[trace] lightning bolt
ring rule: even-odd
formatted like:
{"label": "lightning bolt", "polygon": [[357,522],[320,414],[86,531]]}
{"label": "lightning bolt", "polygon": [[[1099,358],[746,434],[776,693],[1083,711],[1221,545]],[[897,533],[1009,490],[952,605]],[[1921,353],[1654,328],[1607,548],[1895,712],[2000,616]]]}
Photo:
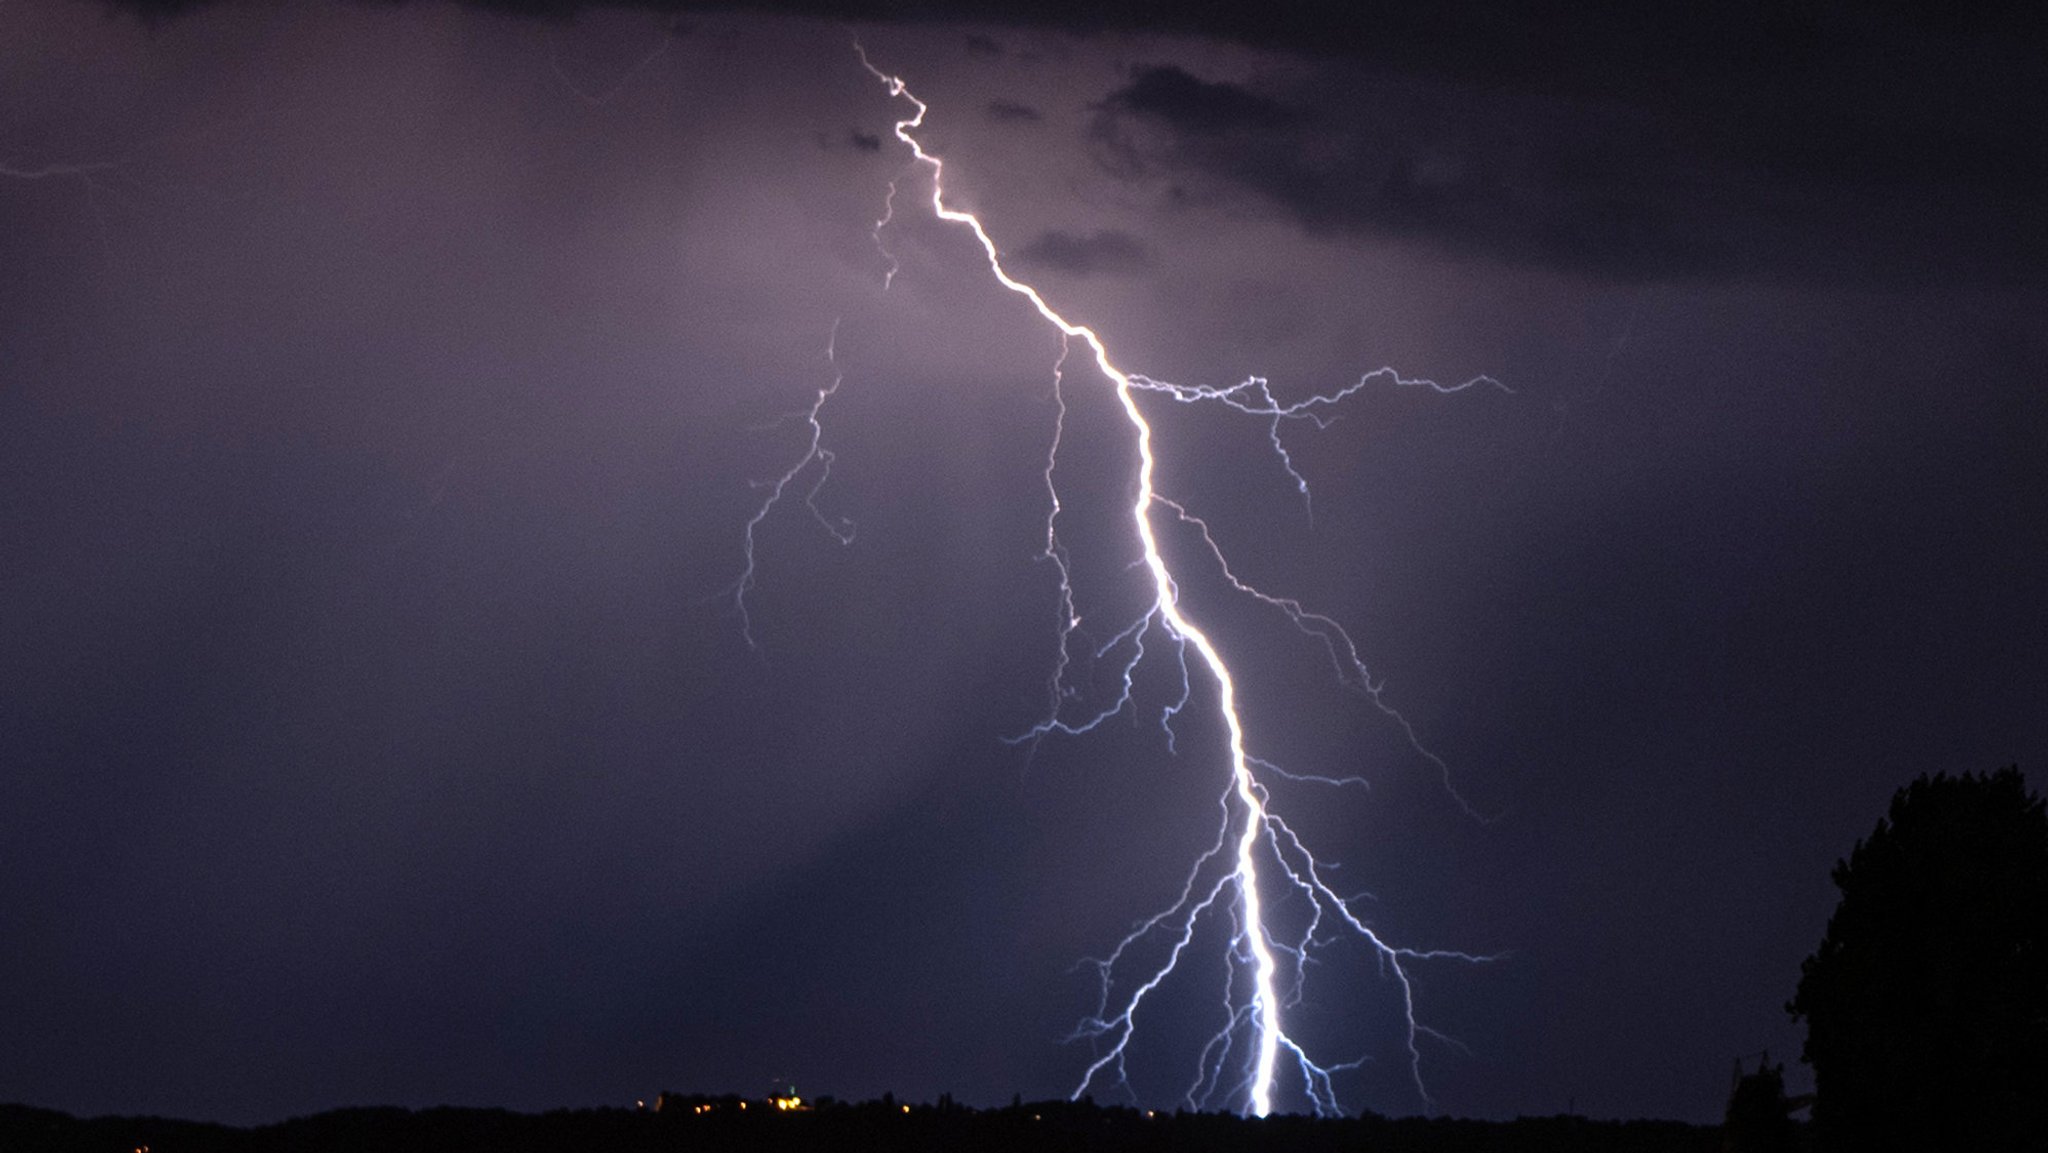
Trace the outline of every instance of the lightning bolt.
{"label": "lightning bolt", "polygon": [[[1485,375],[1451,386],[1378,368],[1338,391],[1284,404],[1260,376],[1226,387],[1176,384],[1119,369],[1098,332],[1064,317],[1032,286],[1011,276],[978,216],[947,206],[943,164],[917,137],[929,108],[900,78],[876,67],[857,43],[859,62],[912,112],[895,123],[894,136],[930,174],[930,209],[938,219],[971,231],[996,282],[1025,300],[1063,339],[1052,377],[1056,416],[1044,474],[1050,505],[1041,555],[1058,573],[1059,647],[1044,718],[1012,742],[1029,745],[1056,735],[1082,735],[1135,707],[1133,680],[1152,643],[1171,647],[1181,671],[1180,696],[1158,716],[1171,748],[1174,719],[1195,699],[1198,678],[1207,682],[1226,733],[1228,774],[1218,802],[1216,839],[1193,863],[1174,903],[1140,922],[1103,957],[1089,961],[1100,981],[1096,1007],[1073,1032],[1097,1047],[1072,1094],[1076,1099],[1100,1086],[1131,1090],[1127,1066],[1140,1012],[1169,980],[1205,925],[1217,920],[1228,926],[1221,1024],[1199,1051],[1183,1102],[1192,1108],[1228,1107],[1262,1117],[1272,1111],[1284,1066],[1318,1114],[1342,1113],[1333,1078],[1364,1061],[1319,1062],[1289,1032],[1283,1017],[1301,1004],[1312,952],[1344,935],[1366,944],[1399,993],[1410,1077],[1425,1104],[1431,1101],[1422,1076],[1422,1039],[1456,1043],[1417,1021],[1411,964],[1433,960],[1492,961],[1496,956],[1396,946],[1385,941],[1357,911],[1358,896],[1343,897],[1324,880],[1325,869],[1277,812],[1260,774],[1329,786],[1365,785],[1363,778],[1290,773],[1249,753],[1236,680],[1216,641],[1182,609],[1178,583],[1160,545],[1161,524],[1198,538],[1229,588],[1277,612],[1323,647],[1339,679],[1395,721],[1412,747],[1436,767],[1467,814],[1479,815],[1452,790],[1445,762],[1421,744],[1412,725],[1386,701],[1349,635],[1334,619],[1245,583],[1233,572],[1207,523],[1155,489],[1154,432],[1137,400],[1143,392],[1184,404],[1213,403],[1266,421],[1272,449],[1312,515],[1310,487],[1283,443],[1282,426],[1299,420],[1326,427],[1335,405],[1375,384],[1449,392],[1505,385]],[[1143,612],[1085,655],[1090,664],[1113,659],[1122,687],[1108,704],[1071,719],[1066,703],[1082,694],[1068,683],[1081,626],[1070,565],[1056,528],[1063,508],[1054,475],[1066,418],[1065,371],[1078,343],[1111,387],[1129,427],[1137,461],[1129,522],[1152,596]],[[809,446],[790,468],[763,486],[768,493],[745,528],[746,567],[730,592],[743,620],[754,573],[753,533],[810,465],[820,465],[809,499],[813,515],[843,543],[851,540],[851,525],[823,517],[814,503],[833,459],[821,446],[820,411],[841,383],[837,373],[805,413]],[[896,215],[897,181],[891,181],[874,236],[886,259],[885,290],[901,268],[881,238]],[[1268,922],[1269,889],[1274,900],[1295,899],[1305,911],[1301,926],[1283,932]],[[1164,956],[1135,977],[1125,975],[1147,949]]]}

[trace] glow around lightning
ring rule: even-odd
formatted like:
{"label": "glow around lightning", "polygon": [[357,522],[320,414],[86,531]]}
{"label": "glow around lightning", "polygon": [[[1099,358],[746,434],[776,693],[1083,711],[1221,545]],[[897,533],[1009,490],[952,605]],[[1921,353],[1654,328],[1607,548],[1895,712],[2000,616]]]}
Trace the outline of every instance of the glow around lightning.
{"label": "glow around lightning", "polygon": [[[1177,654],[1181,675],[1181,695],[1159,718],[1171,745],[1173,719],[1196,699],[1204,673],[1227,734],[1228,775],[1220,796],[1217,838],[1193,863],[1175,903],[1139,923],[1104,957],[1091,961],[1100,979],[1098,1004],[1074,1032],[1096,1048],[1072,1095],[1129,1086],[1127,1065],[1142,1009],[1157,995],[1212,917],[1229,925],[1221,1026],[1198,1052],[1182,1103],[1193,1108],[1229,1107],[1262,1116],[1272,1111],[1283,1068],[1291,1066],[1309,1105],[1318,1113],[1342,1112],[1332,1077],[1363,1060],[1328,1062],[1311,1054],[1287,1032],[1286,1015],[1299,1008],[1312,951],[1346,934],[1367,944],[1400,992],[1410,1076],[1425,1102],[1420,1041],[1437,1035],[1417,1021],[1408,965],[1426,959],[1489,960],[1462,952],[1413,950],[1388,944],[1324,878],[1324,868],[1276,811],[1260,773],[1331,785],[1364,784],[1359,778],[1290,773],[1249,753],[1237,682],[1217,643],[1181,608],[1177,580],[1159,545],[1159,522],[1196,532],[1229,587],[1279,613],[1325,649],[1340,680],[1363,694],[1398,724],[1416,750],[1449,777],[1442,761],[1420,744],[1405,719],[1385,702],[1350,637],[1334,620],[1285,597],[1269,595],[1238,579],[1206,522],[1156,491],[1154,433],[1137,401],[1142,391],[1183,403],[1215,403],[1267,421],[1272,450],[1307,504],[1310,488],[1281,441],[1283,422],[1305,420],[1322,426],[1328,409],[1373,384],[1426,387],[1447,393],[1497,381],[1484,377],[1449,387],[1380,369],[1333,393],[1283,405],[1262,377],[1224,388],[1176,385],[1118,368],[1099,333],[1058,313],[1034,287],[1011,276],[980,219],[945,203],[943,160],[926,150],[916,135],[929,109],[900,78],[878,69],[860,52],[861,64],[914,111],[895,123],[894,136],[930,174],[930,208],[939,219],[972,232],[997,283],[1023,298],[1062,335],[1065,351],[1053,367],[1058,413],[1044,471],[1050,503],[1043,554],[1059,572],[1061,644],[1045,718],[1015,740],[1032,743],[1056,735],[1080,735],[1134,706],[1131,684],[1151,637]],[[1064,703],[1080,694],[1065,683],[1080,622],[1057,523],[1062,509],[1054,474],[1066,408],[1058,390],[1075,340],[1086,348],[1129,422],[1137,463],[1129,523],[1153,594],[1148,609],[1091,654],[1098,660],[1120,653],[1122,693],[1079,720],[1064,716]],[[832,381],[798,417],[810,432],[806,451],[774,480],[745,530],[746,567],[730,593],[744,624],[754,574],[753,533],[802,474],[817,465],[806,501],[815,517],[843,544],[851,540],[851,526],[818,513],[816,499],[833,457],[822,446],[821,410],[841,384],[836,367]],[[1268,924],[1265,888],[1306,901],[1306,926],[1281,937]],[[1138,951],[1163,948],[1165,960],[1134,976],[1128,974]],[[894,182],[874,231],[878,242],[896,214]],[[884,288],[899,270],[891,256]]]}

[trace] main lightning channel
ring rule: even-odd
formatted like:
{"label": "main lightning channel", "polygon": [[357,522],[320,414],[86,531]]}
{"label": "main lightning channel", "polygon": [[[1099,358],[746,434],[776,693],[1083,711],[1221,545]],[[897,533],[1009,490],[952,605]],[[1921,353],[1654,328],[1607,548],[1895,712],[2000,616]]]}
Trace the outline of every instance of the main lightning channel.
{"label": "main lightning channel", "polygon": [[[978,217],[946,205],[942,162],[916,138],[929,109],[900,78],[876,67],[856,42],[861,65],[914,112],[894,125],[894,135],[930,173],[932,213],[973,233],[998,284],[1024,298],[1063,338],[1053,376],[1060,413],[1045,477],[1051,500],[1044,554],[1060,573],[1061,649],[1048,716],[1016,741],[1086,732],[1132,703],[1132,677],[1155,619],[1180,651],[1182,695],[1160,718],[1171,748],[1172,720],[1192,694],[1186,652],[1191,646],[1215,685],[1229,750],[1229,786],[1219,795],[1220,821],[1215,842],[1195,860],[1176,903],[1137,924],[1106,957],[1092,962],[1101,980],[1099,1006],[1074,1032],[1103,1044],[1072,1093],[1077,1100],[1102,1076],[1129,1090],[1126,1062],[1140,1006],[1171,976],[1205,916],[1220,906],[1231,919],[1230,970],[1224,993],[1225,1025],[1202,1047],[1185,1103],[1200,1109],[1222,1092],[1258,1117],[1271,1113],[1284,1048],[1312,1106],[1320,1113],[1341,1112],[1332,1077],[1363,1061],[1319,1065],[1283,1027],[1282,1009],[1300,1003],[1312,948],[1325,944],[1323,926],[1363,941],[1399,988],[1410,1076],[1424,1103],[1431,1102],[1421,1074],[1420,1037],[1456,1043],[1418,1022],[1407,962],[1446,959],[1485,963],[1493,956],[1395,946],[1382,939],[1352,907],[1359,898],[1341,896],[1327,885],[1318,861],[1276,812],[1254,768],[1291,780],[1337,785],[1364,784],[1360,778],[1291,773],[1249,754],[1235,679],[1216,643],[1180,608],[1178,584],[1160,548],[1154,517],[1162,507],[1174,523],[1194,528],[1229,586],[1285,614],[1295,628],[1325,648],[1341,682],[1362,692],[1398,725],[1415,751],[1443,772],[1445,788],[1470,815],[1477,816],[1450,785],[1447,765],[1420,743],[1408,721],[1385,702],[1350,638],[1334,620],[1244,583],[1233,573],[1207,523],[1155,491],[1153,431],[1136,401],[1138,391],[1160,393],[1179,403],[1211,402],[1270,421],[1269,437],[1283,468],[1307,501],[1309,488],[1280,439],[1282,421],[1326,422],[1321,412],[1377,380],[1449,393],[1484,384],[1512,392],[1486,375],[1448,386],[1379,368],[1337,393],[1281,403],[1262,377],[1227,388],[1179,385],[1119,369],[1098,333],[1059,314],[1034,287],[1011,276]],[[1060,389],[1064,368],[1076,340],[1085,344],[1113,390],[1133,434],[1138,462],[1130,515],[1154,594],[1149,608],[1095,653],[1129,644],[1121,697],[1092,718],[1078,723],[1060,717],[1070,640],[1079,624],[1067,562],[1055,530],[1061,502],[1052,474],[1066,411]],[[753,572],[752,531],[811,462],[822,466],[809,494],[812,514],[844,544],[851,526],[825,518],[814,502],[832,458],[820,443],[819,411],[840,384],[835,378],[801,414],[812,432],[806,453],[767,487],[769,494],[747,527],[747,568],[731,592],[742,613]],[[1307,924],[1281,939],[1270,930],[1260,884],[1261,860],[1275,870],[1275,884],[1309,910]],[[1118,963],[1155,932],[1169,938],[1166,959],[1113,1003]],[[896,182],[892,181],[874,239],[895,217]],[[884,245],[887,288],[900,267]],[[1222,858],[1229,869],[1205,884],[1202,878]],[[1243,1031],[1250,1032],[1249,1053],[1234,1058]],[[1224,1071],[1235,1059],[1242,1081]],[[1237,983],[1249,971],[1249,991]]]}
{"label": "main lightning channel", "polygon": [[1275,985],[1278,965],[1265,929],[1258,887],[1256,849],[1268,819],[1259,787],[1251,771],[1232,673],[1215,644],[1179,607],[1175,581],[1160,550],[1151,517],[1155,502],[1152,430],[1135,402],[1133,377],[1114,365],[1104,342],[1090,327],[1072,322],[1053,309],[1033,286],[1013,278],[1002,266],[997,247],[974,214],[949,208],[944,201],[942,160],[926,151],[911,131],[921,126],[929,106],[909,91],[903,80],[876,68],[860,50],[861,64],[887,87],[891,96],[907,100],[915,109],[914,115],[895,123],[894,134],[931,173],[933,210],[939,219],[968,227],[983,248],[992,274],[1007,289],[1027,299],[1039,314],[1067,337],[1081,339],[1091,351],[1098,369],[1113,383],[1116,396],[1134,431],[1139,460],[1136,498],[1130,510],[1156,595],[1155,610],[1171,631],[1193,647],[1217,684],[1218,706],[1226,723],[1232,780],[1246,817],[1236,848],[1236,879],[1246,936],[1254,960],[1255,988],[1251,1008],[1256,1021],[1256,1053],[1251,1084],[1251,1112],[1262,1117],[1271,1111],[1275,1067],[1283,1034]]}

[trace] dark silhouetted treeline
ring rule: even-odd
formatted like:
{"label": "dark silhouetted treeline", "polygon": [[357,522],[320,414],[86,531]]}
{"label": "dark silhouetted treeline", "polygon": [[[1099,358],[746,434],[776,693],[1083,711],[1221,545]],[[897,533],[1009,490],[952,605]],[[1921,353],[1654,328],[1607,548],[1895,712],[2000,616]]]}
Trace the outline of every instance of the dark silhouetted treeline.
{"label": "dark silhouetted treeline", "polygon": [[1832,872],[1841,897],[1818,950],[1806,960],[1789,1012],[1809,1025],[1803,1055],[1815,1074],[1814,1120],[1820,1147],[1830,1153],[1911,1153],[1942,1148],[1987,1153],[2037,1153],[2048,1148],[2048,802],[2031,790],[2015,765],[1987,775],[1923,775],[1894,795],[1888,813]]}
{"label": "dark silhouetted treeline", "polygon": [[657,1110],[594,1109],[525,1114],[489,1109],[345,1109],[248,1129],[158,1118],[74,1118],[63,1113],[20,1106],[0,1106],[0,1150],[12,1153],[451,1153],[472,1149],[502,1153],[792,1153],[841,1150],[898,1153],[989,1151],[1236,1153],[1311,1153],[1367,1150],[1382,1153],[1720,1153],[1723,1138],[1717,1128],[1656,1121],[1611,1122],[1572,1117],[1531,1118],[1508,1122],[1424,1119],[1278,1117],[1254,1120],[1219,1114],[1157,1113],[1058,1100],[981,1111],[951,1104],[904,1106],[889,1100],[778,1112],[770,1101],[742,1099],[664,1095]]}

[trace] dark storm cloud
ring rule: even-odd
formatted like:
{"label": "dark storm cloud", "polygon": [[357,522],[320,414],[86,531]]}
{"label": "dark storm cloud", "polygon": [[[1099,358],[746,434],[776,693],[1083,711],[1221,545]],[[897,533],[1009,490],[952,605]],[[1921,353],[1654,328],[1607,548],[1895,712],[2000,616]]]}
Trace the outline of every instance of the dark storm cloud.
{"label": "dark storm cloud", "polygon": [[[1535,1],[1376,4],[1184,5],[1148,0],[1120,4],[823,0],[741,3],[473,0],[474,6],[556,17],[596,8],[777,11],[845,21],[982,23],[997,26],[1206,35],[1318,61],[1322,75],[1281,93],[1205,80],[1175,68],[1146,68],[1106,101],[1100,132],[1113,158],[1165,180],[1177,197],[1236,194],[1311,229],[1415,237],[1455,251],[1627,280],[1677,277],[1904,283],[1932,278],[2033,285],[2048,271],[2048,232],[2032,222],[2048,190],[2048,146],[2035,128],[2048,114],[2048,47],[2017,3],[1937,11],[1902,5],[1740,3],[1655,11],[1620,2],[1575,6],[1567,19]],[[151,16],[177,15],[205,0],[114,0]],[[975,32],[967,51],[984,57],[1001,45]],[[1387,108],[1389,85],[1418,94]]]}
{"label": "dark storm cloud", "polygon": [[1037,122],[1043,119],[1042,115],[1038,110],[1027,105],[1004,100],[996,100],[988,103],[984,110],[989,120],[1000,123],[1022,123]]}
{"label": "dark storm cloud", "polygon": [[985,58],[995,58],[1004,55],[1004,50],[1001,44],[988,36],[977,34],[970,34],[965,37],[965,46],[969,55]]}
{"label": "dark storm cloud", "polygon": [[1130,85],[1111,95],[1105,103],[1108,110],[1157,119],[1179,132],[1211,136],[1234,131],[1267,131],[1284,128],[1307,119],[1299,110],[1290,109],[1233,84],[1203,80],[1173,65],[1138,68]]}
{"label": "dark storm cloud", "polygon": [[1099,230],[1083,236],[1053,229],[1042,234],[1012,255],[1017,261],[1076,276],[1098,275],[1127,275],[1142,271],[1151,265],[1151,254],[1146,245],[1135,236],[1117,230]]}
{"label": "dark storm cloud", "polygon": [[877,135],[856,130],[849,130],[849,141],[858,149],[864,151],[875,152],[880,150],[882,146],[882,139]]}
{"label": "dark storm cloud", "polygon": [[2048,184],[2042,149],[2023,126],[1874,126],[1827,107],[1750,100],[1694,106],[1530,93],[1505,101],[1498,93],[1428,80],[1390,79],[1350,65],[1334,65],[1283,98],[1199,78],[1173,66],[1140,68],[1100,105],[1093,130],[1105,164],[1122,176],[1168,184],[1174,200],[1249,199],[1311,230],[1416,237],[1456,251],[1620,279],[1719,277],[1901,283],[1937,278],[2014,283],[2034,282],[2048,266],[2048,233],[2028,223]]}

